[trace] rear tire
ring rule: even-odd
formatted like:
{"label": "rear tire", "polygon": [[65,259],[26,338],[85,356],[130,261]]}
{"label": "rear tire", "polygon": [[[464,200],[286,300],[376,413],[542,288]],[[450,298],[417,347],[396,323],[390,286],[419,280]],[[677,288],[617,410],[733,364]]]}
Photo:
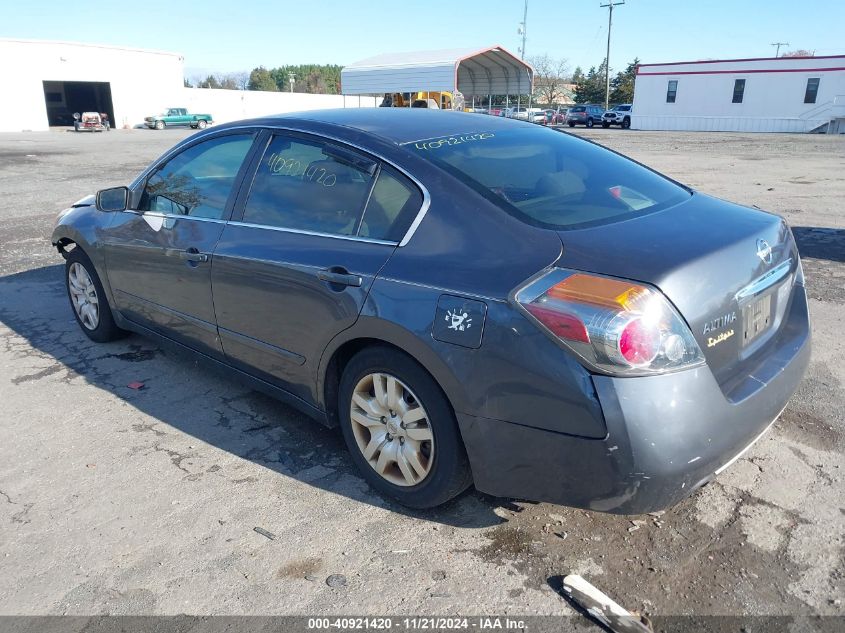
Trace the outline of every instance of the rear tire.
{"label": "rear tire", "polygon": [[594,126],[594,122],[592,118],[588,118],[585,124],[587,128],[591,128]]}
{"label": "rear tire", "polygon": [[568,126],[571,128],[575,127],[575,123],[574,122],[570,122],[569,121]]}
{"label": "rear tire", "polygon": [[472,482],[468,460],[451,406],[437,383],[423,368],[407,355],[387,347],[378,346],[364,349],[351,359],[344,370],[339,386],[338,403],[342,433],[353,460],[366,481],[383,495],[391,497],[403,505],[413,508],[431,508],[442,504],[464,491]]}
{"label": "rear tire", "polygon": [[91,340],[102,343],[112,341],[124,337],[128,333],[116,326],[104,289],[93,264],[88,256],[78,245],[67,254],[65,276],[66,288],[72,311],[81,329]]}

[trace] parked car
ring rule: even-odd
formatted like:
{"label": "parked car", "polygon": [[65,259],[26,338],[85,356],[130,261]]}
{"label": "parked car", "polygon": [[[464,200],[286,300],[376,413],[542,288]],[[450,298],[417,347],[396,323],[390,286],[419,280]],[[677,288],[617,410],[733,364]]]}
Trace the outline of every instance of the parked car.
{"label": "parked car", "polygon": [[794,392],[810,360],[810,334],[803,274],[793,234],[780,216],[706,196],[585,139],[516,121],[450,112],[394,108],[327,110],[235,122],[188,137],[155,161],[127,186],[105,189],[74,204],[58,217],[51,241],[66,260],[65,279],[72,312],[85,335],[97,342],[112,341],[130,330],[187,350],[330,426],[340,426],[352,460],[371,487],[412,507],[434,507],[470,486],[492,495],[553,502],[599,511],[636,514],[672,505],[723,471],[770,427]]}
{"label": "parked car", "polygon": [[87,131],[94,132],[99,132],[108,130],[110,126],[109,122],[108,115],[104,113],[90,112],[84,112],[82,113],[74,113],[73,117],[74,121],[74,130],[77,132]]}
{"label": "parked car", "polygon": [[559,106],[555,111],[554,115],[553,115],[551,124],[556,125],[561,125],[565,123],[567,115],[568,108]]}
{"label": "parked car", "polygon": [[521,106],[519,107],[509,108],[509,113],[507,116],[514,119],[530,122],[538,122],[545,117],[542,109],[538,108],[530,108]]}
{"label": "parked car", "polygon": [[555,110],[551,109],[543,109],[541,115],[535,116],[534,122],[543,125],[551,125],[555,112]]}
{"label": "parked car", "polygon": [[577,124],[582,124],[589,128],[602,121],[602,117],[605,111],[603,107],[596,105],[579,105],[569,108],[566,121],[569,127],[573,127]]}
{"label": "parked car", "polygon": [[632,111],[632,104],[620,104],[605,112],[602,117],[602,127],[606,128],[615,124],[625,129],[630,128]]}
{"label": "parked car", "polygon": [[189,126],[194,129],[204,129],[213,123],[211,114],[191,114],[184,108],[170,108],[163,113],[153,116],[145,117],[145,124],[148,128],[153,129],[161,130],[167,127],[184,126]]}

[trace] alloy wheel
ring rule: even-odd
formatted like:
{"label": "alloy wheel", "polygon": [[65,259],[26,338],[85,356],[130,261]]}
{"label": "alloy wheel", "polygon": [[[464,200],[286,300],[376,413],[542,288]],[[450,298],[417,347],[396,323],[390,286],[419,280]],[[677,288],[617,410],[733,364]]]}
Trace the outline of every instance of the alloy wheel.
{"label": "alloy wheel", "polygon": [[69,267],[68,276],[68,287],[73,307],[81,324],[88,330],[95,330],[99,324],[99,303],[95,285],[90,275],[82,264],[75,262]]}
{"label": "alloy wheel", "polygon": [[363,377],[354,388],[350,405],[350,417],[355,440],[364,458],[379,475],[392,484],[405,487],[417,485],[425,479],[432,469],[434,456],[434,438],[427,412],[410,388],[395,376],[383,373],[372,373]]}

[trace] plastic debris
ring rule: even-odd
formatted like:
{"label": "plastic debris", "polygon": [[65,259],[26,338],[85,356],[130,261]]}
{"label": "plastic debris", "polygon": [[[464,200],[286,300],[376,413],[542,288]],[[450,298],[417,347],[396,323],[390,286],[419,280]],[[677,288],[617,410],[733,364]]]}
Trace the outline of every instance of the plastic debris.
{"label": "plastic debris", "polygon": [[651,624],[646,617],[628,611],[580,576],[573,574],[565,577],[563,581],[563,590],[568,598],[584,609],[588,616],[606,627],[615,633],[654,633]]}
{"label": "plastic debris", "polygon": [[271,540],[275,540],[277,538],[276,535],[260,527],[253,527],[254,531]]}

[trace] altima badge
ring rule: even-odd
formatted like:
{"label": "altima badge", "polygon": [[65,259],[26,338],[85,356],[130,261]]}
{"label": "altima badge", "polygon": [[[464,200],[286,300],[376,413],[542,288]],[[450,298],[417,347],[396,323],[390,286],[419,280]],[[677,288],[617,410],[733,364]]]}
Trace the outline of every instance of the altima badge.
{"label": "altima badge", "polygon": [[764,263],[768,264],[772,264],[772,249],[766,240],[762,239],[758,239],[756,244],[757,246],[757,255]]}
{"label": "altima badge", "polygon": [[731,312],[714,319],[706,322],[703,331],[704,335],[726,327],[734,323],[737,318],[736,312]]}

